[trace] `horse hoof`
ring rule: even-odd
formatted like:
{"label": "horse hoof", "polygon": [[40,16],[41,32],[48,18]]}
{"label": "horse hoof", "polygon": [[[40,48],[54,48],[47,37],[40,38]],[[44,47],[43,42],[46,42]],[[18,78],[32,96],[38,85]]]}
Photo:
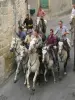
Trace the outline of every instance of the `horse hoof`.
{"label": "horse hoof", "polygon": [[62,79],[62,77],[60,75],[58,79],[59,79],[60,82]]}
{"label": "horse hoof", "polygon": [[67,75],[66,71],[65,73],[64,71],[64,75]]}
{"label": "horse hoof", "polygon": [[29,91],[32,89],[28,88]]}
{"label": "horse hoof", "polygon": [[45,80],[46,84],[48,81],[46,78]]}
{"label": "horse hoof", "polygon": [[14,83],[18,82],[16,81],[18,80],[14,80]]}
{"label": "horse hoof", "polygon": [[28,86],[27,87],[30,91],[30,86]]}
{"label": "horse hoof", "polygon": [[54,80],[54,85],[56,82],[56,80]]}
{"label": "horse hoof", "polygon": [[32,88],[32,91],[35,91],[35,88]]}
{"label": "horse hoof", "polygon": [[48,83],[48,80],[45,80],[45,83]]}
{"label": "horse hoof", "polygon": [[24,84],[26,87],[26,82]]}

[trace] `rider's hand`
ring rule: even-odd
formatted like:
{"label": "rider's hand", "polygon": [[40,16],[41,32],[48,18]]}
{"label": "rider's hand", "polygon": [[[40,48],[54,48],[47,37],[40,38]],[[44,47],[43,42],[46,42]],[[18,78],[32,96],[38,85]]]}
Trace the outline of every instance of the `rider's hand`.
{"label": "rider's hand", "polygon": [[70,34],[66,32],[62,35],[65,36],[68,34]]}

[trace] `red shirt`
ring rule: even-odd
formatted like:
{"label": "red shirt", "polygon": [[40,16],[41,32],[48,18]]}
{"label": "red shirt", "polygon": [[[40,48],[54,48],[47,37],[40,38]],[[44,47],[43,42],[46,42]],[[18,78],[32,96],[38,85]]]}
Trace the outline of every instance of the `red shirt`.
{"label": "red shirt", "polygon": [[55,36],[53,35],[49,35],[47,41],[48,46],[50,44],[54,44],[52,45],[56,44],[57,40]]}
{"label": "red shirt", "polygon": [[38,11],[37,15],[38,17],[45,16],[45,14],[44,9],[43,11],[42,9]]}

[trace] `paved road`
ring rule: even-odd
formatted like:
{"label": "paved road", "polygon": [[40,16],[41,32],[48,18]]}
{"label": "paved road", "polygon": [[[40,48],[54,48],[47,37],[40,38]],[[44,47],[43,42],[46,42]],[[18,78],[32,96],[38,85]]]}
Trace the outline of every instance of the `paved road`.
{"label": "paved road", "polygon": [[[72,47],[71,54],[71,59],[68,63],[67,69],[68,71],[68,75],[64,77],[62,73],[63,78],[62,81],[58,82],[54,84],[53,82],[53,78],[51,76],[48,83],[47,84],[45,83],[41,83],[41,85],[40,86],[36,86],[36,90],[34,95],[30,95],[30,93],[27,89],[23,84],[24,80],[24,78],[21,74],[19,81],[15,84],[13,82],[13,76],[15,75],[12,75],[8,81],[4,86],[0,88],[0,100],[75,100],[75,96],[74,96],[73,92],[75,92],[75,73],[73,71],[73,49]],[[54,27],[55,30],[56,27],[59,19],[55,20],[53,20],[48,22],[48,27],[47,31],[49,31],[49,27],[50,28]],[[66,25],[69,27],[68,22],[68,16],[60,18],[63,19]]]}

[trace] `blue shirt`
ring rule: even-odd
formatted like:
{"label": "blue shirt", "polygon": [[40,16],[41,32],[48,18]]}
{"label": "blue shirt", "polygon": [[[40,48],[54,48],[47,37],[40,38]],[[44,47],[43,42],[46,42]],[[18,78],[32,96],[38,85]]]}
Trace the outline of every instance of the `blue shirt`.
{"label": "blue shirt", "polygon": [[[63,26],[62,28],[59,27],[56,29],[55,34],[56,34],[56,36],[58,36],[60,39],[66,39],[67,38],[66,35],[64,35],[65,32],[69,33],[68,29],[67,28],[66,26]],[[64,35],[64,36],[63,35]]]}
{"label": "blue shirt", "polygon": [[19,32],[18,35],[22,40],[24,40],[26,36],[26,33],[22,31],[23,32]]}

